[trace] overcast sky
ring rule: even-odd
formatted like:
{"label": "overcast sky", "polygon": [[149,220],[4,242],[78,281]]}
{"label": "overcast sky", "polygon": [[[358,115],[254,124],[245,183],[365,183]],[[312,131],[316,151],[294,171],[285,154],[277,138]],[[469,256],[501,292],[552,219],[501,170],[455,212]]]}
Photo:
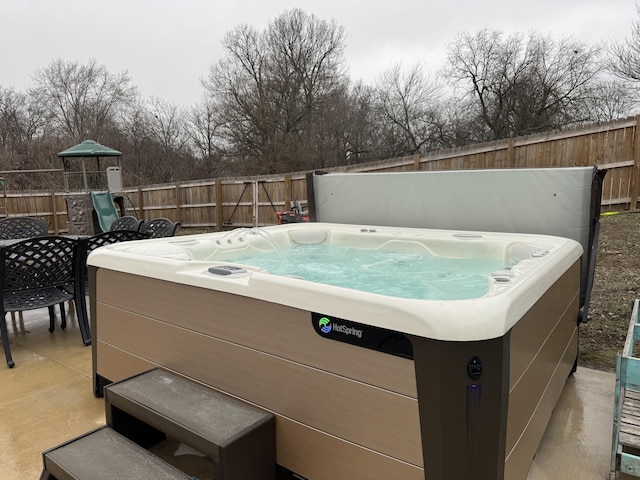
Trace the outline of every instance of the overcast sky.
{"label": "overcast sky", "polygon": [[510,0],[298,0],[55,0],[0,0],[0,86],[25,91],[32,83],[32,75],[55,59],[86,62],[93,57],[113,74],[127,70],[143,97],[156,96],[173,103],[186,105],[198,102],[203,92],[200,81],[221,56],[221,41],[226,32],[241,24],[249,24],[260,31],[287,9],[299,8],[324,20],[334,20],[345,29],[347,37],[345,54],[351,78],[371,83],[379,73],[399,62],[406,66],[422,61],[432,73],[445,64],[446,48],[462,32],[474,33],[484,28],[497,29],[506,33],[535,31],[558,39],[569,36],[588,43],[626,39],[637,16],[634,0],[541,0],[525,2]]}

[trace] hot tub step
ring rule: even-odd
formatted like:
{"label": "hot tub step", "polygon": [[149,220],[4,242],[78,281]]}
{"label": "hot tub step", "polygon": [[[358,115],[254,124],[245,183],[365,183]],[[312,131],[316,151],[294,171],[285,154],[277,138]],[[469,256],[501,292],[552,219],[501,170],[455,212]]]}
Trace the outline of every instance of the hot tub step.
{"label": "hot tub step", "polygon": [[43,453],[44,470],[40,478],[42,480],[99,480],[105,479],[134,480],[191,480],[190,476],[175,468],[143,448],[108,427],[102,427]]}
{"label": "hot tub step", "polygon": [[273,414],[216,390],[162,369],[156,369],[107,386],[104,391],[107,425],[142,446],[150,447],[167,437],[183,443],[207,457],[213,466],[213,477],[217,480],[248,478],[256,480],[267,479],[272,480],[275,475],[275,418]]}

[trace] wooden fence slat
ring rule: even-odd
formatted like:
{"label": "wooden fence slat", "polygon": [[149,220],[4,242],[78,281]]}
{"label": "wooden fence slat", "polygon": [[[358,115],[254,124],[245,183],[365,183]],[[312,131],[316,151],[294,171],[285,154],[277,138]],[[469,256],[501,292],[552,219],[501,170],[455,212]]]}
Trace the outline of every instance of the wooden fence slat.
{"label": "wooden fence slat", "polygon": [[[328,172],[403,172],[466,169],[564,167],[597,165],[610,171],[603,186],[602,206],[611,209],[637,209],[640,193],[640,116],[562,131],[547,132],[528,136],[368,163],[329,168]],[[292,201],[307,202],[305,171],[277,175],[209,179],[171,184],[139,186],[123,190],[128,203],[125,210],[141,218],[163,216],[181,222],[183,230],[192,226],[223,229],[228,218],[234,216],[229,227],[271,224],[277,221],[273,209],[289,210]],[[60,192],[8,192],[4,199],[8,214],[44,217],[53,232],[64,232],[68,223],[64,194]],[[5,171],[3,175],[22,174],[26,171]]]}

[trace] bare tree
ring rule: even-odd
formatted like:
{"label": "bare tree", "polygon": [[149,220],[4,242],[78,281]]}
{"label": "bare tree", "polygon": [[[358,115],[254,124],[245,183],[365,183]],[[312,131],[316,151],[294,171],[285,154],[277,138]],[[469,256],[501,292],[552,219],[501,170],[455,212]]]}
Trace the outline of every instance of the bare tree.
{"label": "bare tree", "polygon": [[90,60],[86,65],[76,61],[68,62],[59,59],[52,62],[46,67],[38,71],[34,77],[34,85],[28,93],[46,106],[54,124],[59,130],[60,134],[67,136],[76,141],[80,141],[88,138],[99,139],[116,119],[116,113],[135,97],[135,90],[127,73],[111,74],[106,67],[97,64],[96,60]]}
{"label": "bare tree", "polygon": [[5,89],[0,86],[0,151],[8,155],[14,153],[21,139],[25,120],[25,101],[24,96],[19,95],[12,89]]}
{"label": "bare tree", "polygon": [[596,115],[601,118],[608,119],[618,118],[632,113],[638,110],[640,87],[640,3],[636,3],[636,10],[637,18],[632,22],[630,35],[622,42],[605,42],[604,47],[607,54],[605,65],[607,69],[615,78],[603,80],[597,88],[594,96],[596,100],[594,107]]}
{"label": "bare tree", "polygon": [[9,152],[19,152],[25,149],[27,144],[38,136],[43,135],[47,119],[43,108],[29,96],[17,92],[13,89],[4,89],[0,86],[0,149]]}
{"label": "bare tree", "polygon": [[[636,82],[640,82],[640,19],[636,18],[631,27],[631,35],[623,42],[610,42],[605,47],[609,55],[608,62],[608,67],[614,74],[623,79]],[[640,4],[636,3],[636,12],[639,18],[640,16]]]}
{"label": "bare tree", "polygon": [[140,98],[128,106],[121,119],[123,136],[121,140],[115,144],[122,144],[122,151],[126,153],[126,160],[125,177],[135,184],[154,183],[164,183],[172,181],[178,181],[188,178],[195,178],[192,167],[194,159],[187,145],[188,141],[185,116],[184,112],[176,105],[156,97],[152,97],[145,101]]}
{"label": "bare tree", "polygon": [[335,147],[325,158],[325,164],[314,165],[313,168],[319,168],[349,164],[354,164],[380,158],[382,152],[380,138],[377,130],[379,123],[376,119],[374,104],[375,92],[373,88],[359,82],[347,88],[343,89],[341,95],[337,97],[334,107],[327,111],[325,122],[329,128],[326,140]]}
{"label": "bare tree", "polygon": [[389,143],[385,149],[388,156],[397,156],[408,155],[423,152],[440,146],[437,133],[440,122],[438,115],[440,108],[438,104],[438,97],[441,93],[441,89],[437,83],[425,75],[422,67],[419,63],[404,72],[399,63],[379,75],[376,83],[375,110]]}
{"label": "bare tree", "polygon": [[[34,98],[11,89],[4,89],[0,86],[0,169],[12,170],[46,168],[51,168],[50,143],[46,136],[46,129],[47,119],[44,111]],[[24,189],[33,189],[46,186],[50,187],[55,184],[54,174],[44,174],[37,177],[30,175],[13,175],[11,179],[11,188]]]}
{"label": "bare tree", "polygon": [[640,90],[640,84],[631,81],[618,78],[609,78],[605,76],[591,86],[591,100],[589,103],[589,120],[596,122],[609,121],[628,116],[637,110]]}
{"label": "bare tree", "polygon": [[482,30],[475,35],[463,34],[450,46],[445,74],[464,95],[473,101],[477,116],[475,120],[484,130],[482,140],[491,140],[551,129],[588,120],[590,87],[598,72],[598,48],[589,47],[570,39],[558,41],[532,33],[526,40],[520,35],[505,37],[500,31]]}
{"label": "bare tree", "polygon": [[150,139],[156,144],[158,154],[154,167],[156,178],[163,182],[179,180],[185,178],[190,178],[191,162],[186,160],[188,138],[186,132],[184,115],[177,105],[152,96],[148,106],[148,131]]}
{"label": "bare tree", "polygon": [[223,43],[226,56],[211,68],[208,77],[203,83],[220,113],[223,126],[221,133],[230,148],[228,152],[237,161],[249,162],[254,173],[270,173],[305,166],[299,162],[304,154],[313,151],[314,124],[320,112],[331,104],[337,90],[343,87],[346,81],[343,56],[344,44],[344,30],[333,22],[324,21],[297,9],[286,12],[272,22],[263,33],[244,25],[227,34]]}
{"label": "bare tree", "polygon": [[126,147],[122,152],[126,151],[126,166],[123,170],[125,178],[130,180],[132,184],[139,184],[140,185],[151,182],[155,155],[155,151],[151,152],[153,144],[150,134],[148,105],[141,98],[137,98],[128,105],[126,109],[120,111],[120,118],[118,123],[122,125],[123,139],[123,143]]}
{"label": "bare tree", "polygon": [[216,177],[224,174],[224,168],[222,162],[224,151],[219,134],[221,126],[221,122],[219,118],[218,111],[213,103],[206,98],[202,103],[191,108],[187,114],[186,119],[186,132],[195,151],[203,164],[203,167],[209,177]]}

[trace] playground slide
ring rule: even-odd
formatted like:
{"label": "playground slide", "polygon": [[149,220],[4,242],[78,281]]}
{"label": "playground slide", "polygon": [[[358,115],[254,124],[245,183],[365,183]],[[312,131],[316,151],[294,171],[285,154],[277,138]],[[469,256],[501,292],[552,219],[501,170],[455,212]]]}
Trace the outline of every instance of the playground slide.
{"label": "playground slide", "polygon": [[109,231],[114,220],[119,217],[114,203],[110,191],[106,191],[104,192],[91,192],[92,201],[98,220],[100,227],[103,232]]}

